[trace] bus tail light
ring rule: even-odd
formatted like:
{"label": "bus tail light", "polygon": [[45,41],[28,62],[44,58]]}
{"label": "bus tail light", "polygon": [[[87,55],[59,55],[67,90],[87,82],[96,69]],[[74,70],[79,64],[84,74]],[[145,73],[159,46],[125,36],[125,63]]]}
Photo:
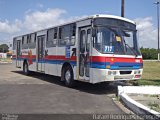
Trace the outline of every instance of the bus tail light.
{"label": "bus tail light", "polygon": [[140,75],[135,75],[135,78],[140,78],[142,76]]}

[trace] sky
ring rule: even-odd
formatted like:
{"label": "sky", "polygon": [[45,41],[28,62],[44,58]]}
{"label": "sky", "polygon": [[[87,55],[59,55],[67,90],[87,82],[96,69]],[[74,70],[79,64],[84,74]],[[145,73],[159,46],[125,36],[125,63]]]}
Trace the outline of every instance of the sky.
{"label": "sky", "polygon": [[[87,16],[97,14],[103,14],[116,15],[121,16],[121,0],[65,0],[0,0],[0,44],[5,43],[11,43],[13,37],[19,35],[46,28],[52,26],[70,21]],[[157,22],[156,5],[153,3],[158,0],[125,0],[125,17],[135,21],[137,25],[139,45],[140,47],[151,48],[157,48]]]}

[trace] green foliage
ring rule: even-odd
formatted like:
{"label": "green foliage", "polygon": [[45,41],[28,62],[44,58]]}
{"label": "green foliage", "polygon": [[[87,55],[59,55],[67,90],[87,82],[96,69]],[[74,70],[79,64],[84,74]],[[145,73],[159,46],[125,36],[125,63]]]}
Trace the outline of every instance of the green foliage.
{"label": "green foliage", "polygon": [[143,57],[143,59],[150,59],[155,60],[153,59],[158,59],[158,50],[153,48],[149,49],[151,48],[145,48],[141,47],[140,49]]}
{"label": "green foliage", "polygon": [[8,46],[7,44],[1,44],[0,47],[0,52],[4,52],[4,53],[8,52],[9,47]]}
{"label": "green foliage", "polygon": [[147,105],[151,108],[150,109],[154,110],[158,112],[160,111],[160,105],[155,101],[151,102]]}
{"label": "green foliage", "polygon": [[137,85],[141,86],[142,85],[149,85],[160,86],[160,80],[146,80],[142,79],[137,81]]}

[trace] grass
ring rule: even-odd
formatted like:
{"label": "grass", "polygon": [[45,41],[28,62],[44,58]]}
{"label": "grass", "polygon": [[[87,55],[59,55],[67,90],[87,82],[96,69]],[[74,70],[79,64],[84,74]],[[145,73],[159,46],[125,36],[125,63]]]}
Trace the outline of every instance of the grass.
{"label": "grass", "polygon": [[160,86],[160,80],[149,80],[145,79],[147,80],[142,79],[138,81],[136,81],[138,82],[134,84],[137,85],[149,85]]}
{"label": "grass", "polygon": [[153,62],[144,61],[143,64],[144,64],[143,71],[142,79],[149,80],[160,80],[160,62],[153,61]]}
{"label": "grass", "polygon": [[133,83],[136,85],[153,85],[160,86],[160,62],[156,61],[144,61],[143,64],[144,64],[143,68],[143,72],[142,79],[137,81],[138,82]]}
{"label": "grass", "polygon": [[4,62],[9,62],[13,61],[9,58],[0,58],[0,63],[1,61]]}
{"label": "grass", "polygon": [[158,112],[160,112],[160,105],[158,103],[154,102],[151,102],[147,105],[151,108],[150,109],[154,110]]}

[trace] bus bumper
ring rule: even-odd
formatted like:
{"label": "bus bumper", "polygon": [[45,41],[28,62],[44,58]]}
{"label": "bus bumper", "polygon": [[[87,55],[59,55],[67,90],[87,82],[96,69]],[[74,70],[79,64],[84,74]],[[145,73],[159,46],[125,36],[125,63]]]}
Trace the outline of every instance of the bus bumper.
{"label": "bus bumper", "polygon": [[92,80],[89,82],[94,83],[96,83],[108,81],[123,81],[132,80],[136,80],[141,79],[142,75],[143,69],[139,69],[127,70],[112,70],[107,69],[103,70],[97,70],[95,71],[94,69]]}

